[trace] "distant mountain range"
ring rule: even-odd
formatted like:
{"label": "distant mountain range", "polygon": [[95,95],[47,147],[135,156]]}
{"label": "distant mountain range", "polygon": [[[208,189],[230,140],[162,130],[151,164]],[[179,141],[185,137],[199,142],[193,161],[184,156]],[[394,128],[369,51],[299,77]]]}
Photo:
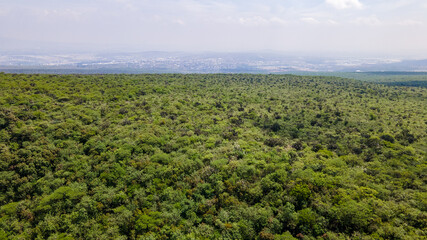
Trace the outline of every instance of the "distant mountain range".
{"label": "distant mountain range", "polygon": [[174,52],[154,52],[126,53],[90,53],[68,54],[16,53],[0,53],[0,71],[9,72],[27,72],[40,73],[47,72],[70,73],[281,73],[304,72],[363,72],[386,71],[427,72],[427,59],[417,60],[409,60],[393,58],[370,58],[338,57],[334,58],[302,56],[271,52],[263,53],[196,53]]}

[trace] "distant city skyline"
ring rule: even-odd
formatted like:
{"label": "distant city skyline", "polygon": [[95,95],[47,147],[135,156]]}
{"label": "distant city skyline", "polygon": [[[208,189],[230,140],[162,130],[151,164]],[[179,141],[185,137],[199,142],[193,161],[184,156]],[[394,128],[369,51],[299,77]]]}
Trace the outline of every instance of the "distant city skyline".
{"label": "distant city skyline", "polygon": [[71,1],[59,0],[41,0],[37,1],[21,0],[0,0],[0,51],[95,51],[99,52],[176,51],[199,52],[203,51],[226,52],[238,52],[271,51],[294,52],[317,55],[324,55],[393,56],[404,58],[427,58],[427,2],[423,0],[268,0],[261,1],[249,0],[203,0],[138,0],[75,0]]}

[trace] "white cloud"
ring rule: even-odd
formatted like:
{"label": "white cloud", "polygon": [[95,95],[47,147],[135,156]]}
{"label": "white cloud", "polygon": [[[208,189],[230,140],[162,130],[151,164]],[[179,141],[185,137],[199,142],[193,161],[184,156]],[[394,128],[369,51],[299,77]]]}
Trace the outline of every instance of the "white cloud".
{"label": "white cloud", "polygon": [[7,16],[9,13],[10,9],[6,8],[2,6],[1,8],[0,6],[0,16]]}
{"label": "white cloud", "polygon": [[255,16],[253,17],[243,17],[239,18],[239,23],[241,23],[243,25],[257,26],[264,25],[268,24],[268,20],[260,16]]}
{"label": "white cloud", "polygon": [[270,22],[273,23],[275,23],[281,25],[287,25],[288,22],[280,18],[276,17],[272,17],[271,19],[270,17]]}
{"label": "white cloud", "polygon": [[353,23],[355,23],[359,25],[375,26],[379,26],[383,24],[382,23],[376,16],[370,16],[368,17],[360,17],[356,19]]}
{"label": "white cloud", "polygon": [[334,7],[338,9],[343,9],[354,8],[359,9],[363,8],[363,4],[358,0],[326,0],[326,3],[329,4]]}
{"label": "white cloud", "polygon": [[301,18],[301,22],[302,21],[306,23],[313,24],[317,24],[321,23],[316,19],[311,17],[307,17],[305,18]]}
{"label": "white cloud", "polygon": [[238,22],[243,25],[252,26],[257,26],[276,25],[286,25],[287,23],[286,21],[282,19],[277,17],[267,18],[260,16],[255,16],[253,17],[242,17],[238,19]]}
{"label": "white cloud", "polygon": [[338,25],[339,23],[334,20],[330,19],[326,22],[328,22],[328,24],[333,25]]}
{"label": "white cloud", "polygon": [[415,20],[409,19],[405,20],[404,20],[398,23],[399,25],[404,26],[416,26],[423,25],[423,22]]}
{"label": "white cloud", "polygon": [[56,9],[40,8],[38,8],[33,9],[25,9],[21,11],[26,12],[27,16],[33,16],[40,20],[48,21],[52,21],[52,19],[56,19],[53,21],[65,20],[76,21],[80,21],[85,16],[87,16],[96,12],[96,10],[92,9],[85,9],[81,8],[77,9],[60,8]]}
{"label": "white cloud", "polygon": [[174,23],[179,25],[183,25],[181,26],[185,25],[185,23],[182,19],[176,19],[172,21]]}

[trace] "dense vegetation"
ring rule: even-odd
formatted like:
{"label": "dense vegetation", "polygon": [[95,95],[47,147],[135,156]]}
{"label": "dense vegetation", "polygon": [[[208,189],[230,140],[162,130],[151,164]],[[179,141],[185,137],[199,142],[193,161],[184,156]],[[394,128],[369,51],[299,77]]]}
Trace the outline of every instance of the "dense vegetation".
{"label": "dense vegetation", "polygon": [[393,87],[333,77],[278,75],[236,75],[228,74],[206,75],[31,75],[2,73],[0,80],[0,239],[300,239],[425,239],[427,232],[427,199],[426,195],[427,167],[427,88]]}
{"label": "dense vegetation", "polygon": [[296,72],[296,74],[304,75],[309,76],[331,76],[347,78],[353,79],[370,82],[373,82],[391,86],[397,86],[420,87],[427,87],[427,72]]}
{"label": "dense vegetation", "polygon": [[372,72],[370,73],[354,73],[352,74],[354,78],[359,80],[366,81],[375,82],[391,86],[398,86],[421,87],[427,87],[427,72]]}

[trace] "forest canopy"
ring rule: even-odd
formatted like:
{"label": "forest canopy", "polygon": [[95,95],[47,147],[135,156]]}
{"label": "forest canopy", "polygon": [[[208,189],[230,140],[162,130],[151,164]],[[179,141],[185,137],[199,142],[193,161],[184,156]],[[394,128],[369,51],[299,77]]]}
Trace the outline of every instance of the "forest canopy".
{"label": "forest canopy", "polygon": [[422,239],[427,237],[427,88],[390,86],[335,77],[280,75],[218,74],[65,75],[0,74],[0,239],[319,239]]}

